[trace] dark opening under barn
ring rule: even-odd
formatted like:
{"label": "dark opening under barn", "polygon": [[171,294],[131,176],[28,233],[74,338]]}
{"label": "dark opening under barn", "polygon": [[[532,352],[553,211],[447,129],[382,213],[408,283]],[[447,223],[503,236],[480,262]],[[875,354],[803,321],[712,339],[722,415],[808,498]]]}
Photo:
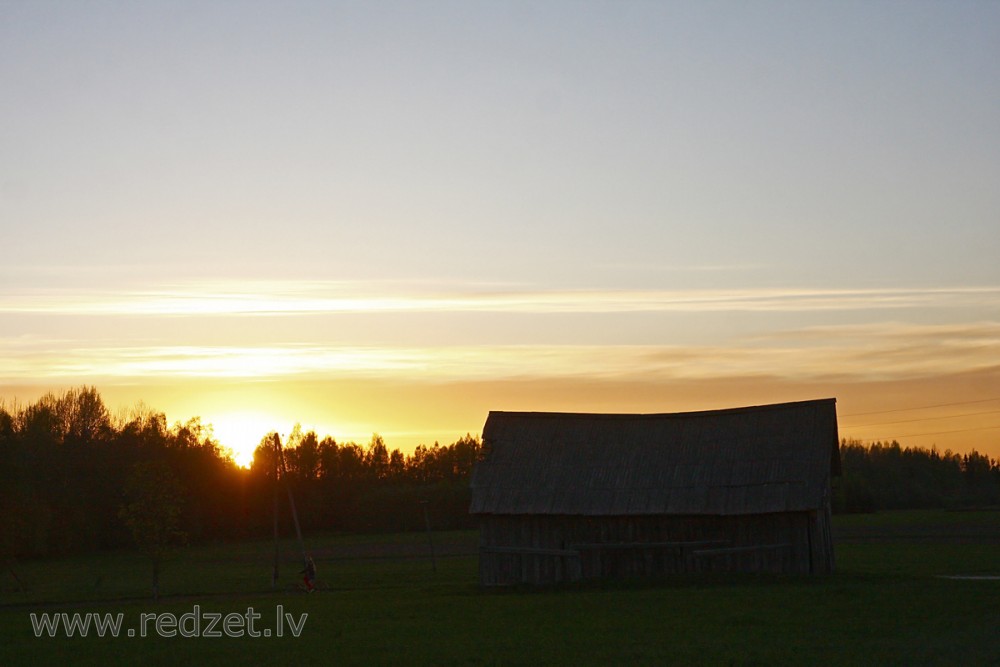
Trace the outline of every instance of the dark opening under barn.
{"label": "dark opening under barn", "polygon": [[478,517],[480,529],[479,558],[480,583],[487,586],[526,583],[542,584],[602,577],[661,576],[686,572],[727,571],[794,573],[832,573],[835,563],[830,527],[830,477],[841,473],[835,399],[818,400],[710,411],[666,414],[598,414],[491,412],[483,429],[485,456],[473,473],[471,513]]}

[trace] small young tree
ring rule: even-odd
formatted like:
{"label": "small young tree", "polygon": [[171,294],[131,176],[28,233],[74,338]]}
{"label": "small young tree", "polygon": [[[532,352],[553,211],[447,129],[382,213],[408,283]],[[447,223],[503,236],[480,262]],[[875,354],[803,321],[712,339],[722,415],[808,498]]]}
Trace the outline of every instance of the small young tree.
{"label": "small young tree", "polygon": [[145,461],[134,465],[126,481],[125,492],[125,503],[120,507],[119,515],[132,534],[133,540],[140,551],[150,558],[152,566],[152,588],[154,602],[159,598],[159,577],[163,561],[174,546],[184,543],[187,535],[178,528],[183,501],[183,488],[168,466],[158,461]]}

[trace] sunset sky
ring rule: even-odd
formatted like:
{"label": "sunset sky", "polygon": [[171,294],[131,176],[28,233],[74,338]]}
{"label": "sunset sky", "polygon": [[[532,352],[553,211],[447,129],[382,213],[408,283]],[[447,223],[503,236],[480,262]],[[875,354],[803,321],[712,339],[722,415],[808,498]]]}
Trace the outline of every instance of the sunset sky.
{"label": "sunset sky", "polygon": [[1000,454],[1000,3],[994,2],[223,2],[0,2],[0,398],[8,406],[84,384],[97,386],[113,411],[143,401],[175,421],[199,415],[242,460],[268,430],[287,433],[296,422],[342,441],[367,442],[374,431],[402,450],[480,432],[489,410],[671,412],[836,396],[842,436]]}

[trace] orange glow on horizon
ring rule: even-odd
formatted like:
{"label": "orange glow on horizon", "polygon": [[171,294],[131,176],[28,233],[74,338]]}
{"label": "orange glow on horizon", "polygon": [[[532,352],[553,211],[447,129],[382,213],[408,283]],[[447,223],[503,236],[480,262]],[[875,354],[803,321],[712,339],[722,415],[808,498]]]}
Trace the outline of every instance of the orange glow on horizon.
{"label": "orange glow on horizon", "polygon": [[[830,397],[837,397],[841,437],[870,441],[897,439],[902,446],[963,452],[975,450],[1000,459],[1000,367],[952,374],[888,380],[860,380],[831,377],[800,380],[759,375],[723,378],[675,378],[669,381],[587,376],[450,381],[418,381],[411,378],[368,378],[345,375],[338,379],[300,378],[257,382],[241,378],[172,378],[141,384],[96,384],[111,414],[140,401],[167,416],[168,425],[199,417],[204,425],[211,425],[219,445],[231,449],[236,463],[249,466],[255,448],[267,433],[276,431],[286,439],[297,422],[303,431],[365,446],[375,432],[383,437],[388,447],[410,455],[417,445],[450,444],[466,434],[479,435],[490,410],[630,413],[685,412]],[[49,390],[58,394],[74,385],[0,386],[0,396],[8,406],[30,404]]]}

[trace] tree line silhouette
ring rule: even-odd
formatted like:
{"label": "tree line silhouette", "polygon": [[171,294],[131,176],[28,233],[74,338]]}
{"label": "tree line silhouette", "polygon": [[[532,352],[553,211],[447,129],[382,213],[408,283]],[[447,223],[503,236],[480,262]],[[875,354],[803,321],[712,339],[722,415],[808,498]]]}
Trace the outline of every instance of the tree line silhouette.
{"label": "tree line silhouette", "polygon": [[843,475],[833,482],[833,508],[835,512],[870,512],[882,509],[982,508],[1000,506],[1000,462],[974,450],[966,454],[931,449],[903,447],[896,441],[865,444],[857,440],[843,440],[840,447]]}
{"label": "tree line silhouette", "polygon": [[[142,548],[153,529],[165,525],[191,542],[222,539],[265,538],[271,534],[276,483],[292,489],[302,529],[362,532],[424,530],[424,508],[436,530],[474,527],[469,511],[469,475],[484,451],[480,438],[467,435],[448,445],[418,446],[411,456],[390,448],[378,434],[364,445],[339,442],[296,427],[282,442],[277,432],[264,435],[249,469],[238,467],[198,417],[168,426],[165,415],[142,404],[112,416],[95,387],[80,387],[58,396],[51,393],[24,407],[0,406],[0,557],[44,556],[121,547],[135,543]],[[905,508],[936,508],[1000,505],[1000,462],[976,452],[965,454],[902,447],[896,442],[865,445],[857,441],[842,442],[843,476],[834,481],[834,509],[839,512]],[[170,503],[140,493],[152,474],[170,480]],[[292,518],[285,502],[279,515],[281,533],[290,536]],[[165,514],[159,523],[149,521],[149,502]],[[278,465],[275,440],[281,441],[284,467]]]}
{"label": "tree line silhouette", "polygon": [[[112,416],[95,387],[81,387],[58,396],[51,393],[24,407],[0,406],[0,557],[45,556],[122,547],[141,540],[143,515],[133,508],[149,501],[131,494],[153,463],[177,482],[179,502],[165,511],[178,514],[175,522],[189,542],[269,536],[272,528],[276,469],[273,431],[263,437],[249,469],[238,466],[198,417],[168,426],[165,415],[142,404]],[[288,485],[292,490],[303,530],[366,531],[424,530],[424,504],[435,529],[470,528],[468,479],[482,449],[480,439],[469,434],[449,445],[418,446],[411,456],[389,448],[377,434],[364,446],[351,442],[343,444],[296,427],[282,444],[284,463],[281,494]],[[289,536],[292,521],[286,500],[279,513],[281,533]]]}

